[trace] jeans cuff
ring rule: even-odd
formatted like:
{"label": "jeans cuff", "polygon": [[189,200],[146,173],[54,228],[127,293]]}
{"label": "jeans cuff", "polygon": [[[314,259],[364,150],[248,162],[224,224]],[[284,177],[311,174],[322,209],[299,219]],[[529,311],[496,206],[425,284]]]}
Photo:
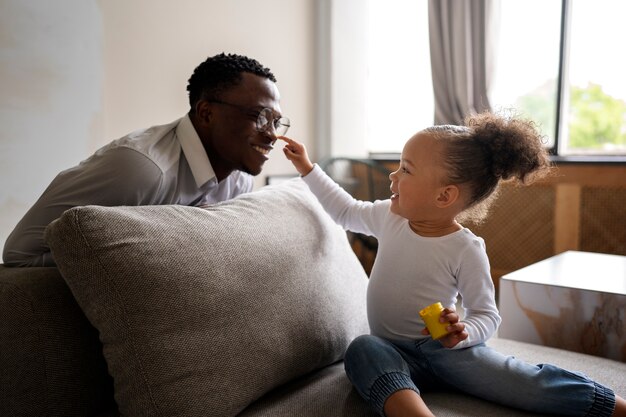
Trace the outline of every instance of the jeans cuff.
{"label": "jeans cuff", "polygon": [[419,391],[409,376],[401,372],[392,372],[380,376],[375,382],[371,388],[370,393],[370,402],[375,409],[380,415],[384,415],[383,410],[385,402],[389,396],[397,391],[404,389],[410,389],[419,394]]}
{"label": "jeans cuff", "polygon": [[594,382],[595,386],[595,392],[594,401],[590,410],[587,416],[590,417],[606,417],[611,416],[614,410],[616,404],[616,400],[614,392],[609,388]]}

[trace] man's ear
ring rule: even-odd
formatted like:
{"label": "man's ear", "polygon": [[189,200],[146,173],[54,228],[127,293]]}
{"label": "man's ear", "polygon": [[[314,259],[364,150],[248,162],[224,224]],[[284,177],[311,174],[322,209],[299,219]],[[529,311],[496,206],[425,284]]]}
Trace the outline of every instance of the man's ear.
{"label": "man's ear", "polygon": [[459,199],[460,193],[458,186],[454,185],[448,185],[440,188],[440,192],[436,200],[437,202],[437,206],[441,208],[446,208],[453,204]]}
{"label": "man's ear", "polygon": [[208,101],[204,100],[198,100],[195,106],[195,113],[200,122],[205,123],[209,123],[212,118],[212,109],[211,105]]}

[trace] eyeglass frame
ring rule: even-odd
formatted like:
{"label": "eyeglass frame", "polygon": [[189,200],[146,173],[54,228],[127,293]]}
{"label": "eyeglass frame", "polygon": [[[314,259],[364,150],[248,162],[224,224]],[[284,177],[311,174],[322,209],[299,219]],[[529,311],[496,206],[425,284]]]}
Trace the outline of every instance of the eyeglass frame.
{"label": "eyeglass frame", "polygon": [[[288,117],[282,116],[276,118],[274,117],[271,119],[267,117],[267,113],[274,115],[274,111],[271,109],[266,107],[257,112],[255,124],[256,130],[260,132],[267,132],[271,128],[277,136],[284,136],[290,127],[290,120]],[[217,100],[206,100],[207,102],[225,105],[233,107],[244,113],[256,112],[253,108]],[[266,120],[265,124],[262,122],[262,118]],[[279,129],[285,129],[280,134]],[[276,123],[278,123],[278,127],[276,127]]]}

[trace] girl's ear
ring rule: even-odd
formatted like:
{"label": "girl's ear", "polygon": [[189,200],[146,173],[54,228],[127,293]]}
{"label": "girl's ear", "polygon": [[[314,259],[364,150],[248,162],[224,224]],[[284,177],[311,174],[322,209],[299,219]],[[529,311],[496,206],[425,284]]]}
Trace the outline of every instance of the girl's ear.
{"label": "girl's ear", "polygon": [[453,204],[459,199],[460,193],[458,186],[454,185],[449,185],[441,188],[438,196],[436,200],[438,208],[444,208],[448,207]]}

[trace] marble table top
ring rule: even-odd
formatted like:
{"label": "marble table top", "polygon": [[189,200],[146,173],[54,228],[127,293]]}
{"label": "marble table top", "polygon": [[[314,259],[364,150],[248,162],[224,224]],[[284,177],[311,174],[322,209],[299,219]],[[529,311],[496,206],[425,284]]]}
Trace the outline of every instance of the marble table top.
{"label": "marble table top", "polygon": [[502,276],[502,280],[508,280],[571,288],[617,294],[626,295],[626,256],[576,251],[568,251]]}

